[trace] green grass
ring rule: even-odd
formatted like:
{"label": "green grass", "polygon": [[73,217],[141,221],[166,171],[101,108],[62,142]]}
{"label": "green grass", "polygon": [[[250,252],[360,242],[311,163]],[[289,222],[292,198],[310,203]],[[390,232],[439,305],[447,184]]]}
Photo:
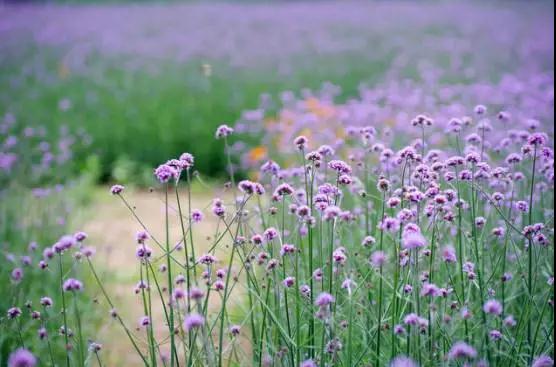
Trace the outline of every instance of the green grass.
{"label": "green grass", "polygon": [[[79,180],[65,186],[65,190],[37,200],[28,190],[20,187],[4,188],[0,193],[0,249],[0,278],[4,282],[1,288],[0,307],[0,365],[4,366],[10,353],[21,345],[17,329],[20,324],[22,338],[26,342],[26,346],[42,357],[43,364],[50,359],[46,341],[39,341],[37,334],[39,328],[45,324],[48,331],[54,359],[62,361],[66,353],[62,339],[58,334],[59,329],[62,324],[61,309],[61,299],[59,274],[56,258],[49,261],[48,269],[43,270],[39,268],[38,263],[43,257],[43,250],[52,245],[64,234],[69,234],[74,224],[72,212],[87,202],[92,185],[92,178],[84,176]],[[79,309],[83,313],[84,333],[87,337],[94,337],[101,317],[91,300],[82,295],[79,298]],[[64,258],[64,279],[75,277],[81,280],[86,286],[91,283],[90,274],[81,271],[77,261],[67,254]],[[22,309],[22,314],[17,322],[7,319],[5,311],[14,306]],[[24,275],[20,284],[10,281],[10,272],[16,267],[22,267]],[[54,305],[46,315],[39,302],[43,296],[52,297]],[[43,322],[31,318],[31,311],[40,311],[43,316]],[[33,263],[28,266],[21,266],[21,256],[29,256]],[[38,245],[36,251],[31,251],[27,248],[32,241]],[[77,340],[72,344],[77,348]],[[75,330],[73,326],[69,329]]]}
{"label": "green grass", "polygon": [[[93,144],[89,152],[100,157],[103,180],[115,176],[135,181],[150,175],[152,167],[187,150],[197,157],[197,169],[204,174],[212,175],[225,171],[221,145],[213,139],[215,128],[222,123],[233,124],[243,110],[256,108],[261,93],[269,93],[275,96],[284,90],[298,91],[303,88],[318,89],[324,81],[330,81],[342,87],[344,97],[356,95],[360,81],[377,81],[388,68],[389,57],[364,62],[354,54],[345,54],[336,56],[300,55],[293,62],[292,72],[277,74],[274,68],[233,68],[222,62],[208,62],[212,67],[212,76],[203,75],[202,66],[207,60],[193,60],[181,65],[172,62],[156,61],[156,73],[149,72],[147,67],[134,71],[125,69],[125,59],[111,60],[94,57],[87,65],[87,73],[69,70],[61,71],[59,50],[28,50],[26,54],[6,59],[0,64],[0,79],[20,74],[21,66],[16,62],[26,55],[41,61],[44,72],[38,76],[34,74],[21,78],[20,82],[3,101],[5,109],[13,112],[24,125],[43,124],[53,133],[64,122],[74,130],[83,128],[93,137]],[[65,112],[58,110],[58,101],[68,97],[72,102],[72,108]]]}

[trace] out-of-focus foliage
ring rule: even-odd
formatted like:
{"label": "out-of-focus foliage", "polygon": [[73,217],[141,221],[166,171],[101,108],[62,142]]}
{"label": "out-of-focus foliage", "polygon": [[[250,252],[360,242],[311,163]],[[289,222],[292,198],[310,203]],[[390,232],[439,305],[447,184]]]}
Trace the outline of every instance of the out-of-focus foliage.
{"label": "out-of-focus foliage", "polygon": [[552,64],[553,18],[550,5],[543,3],[527,4],[515,3],[502,7],[491,4],[469,3],[314,2],[308,3],[288,2],[277,4],[200,3],[63,7],[59,6],[9,5],[2,10],[3,25],[0,29],[0,81],[9,87],[0,91],[0,107],[4,113],[10,112],[26,125],[45,124],[49,131],[56,131],[61,124],[69,124],[71,132],[83,129],[94,138],[91,152],[99,155],[104,179],[119,170],[114,163],[131,158],[137,166],[147,167],[187,149],[199,157],[199,171],[212,174],[222,171],[221,148],[210,139],[217,123],[236,121],[241,110],[255,108],[266,94],[275,95],[284,90],[319,89],[324,81],[329,81],[341,87],[340,100],[356,95],[361,81],[373,86],[377,81],[434,80],[440,91],[446,83],[495,82],[525,63],[550,69]]}

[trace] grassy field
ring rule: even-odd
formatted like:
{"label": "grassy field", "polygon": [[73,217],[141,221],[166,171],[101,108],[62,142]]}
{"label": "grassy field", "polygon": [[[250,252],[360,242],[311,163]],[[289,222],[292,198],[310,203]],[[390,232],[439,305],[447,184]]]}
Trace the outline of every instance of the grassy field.
{"label": "grassy field", "polygon": [[[362,82],[371,85],[393,78],[392,71],[396,69],[395,79],[421,80],[428,64],[448,71],[440,82],[466,82],[478,79],[497,80],[516,66],[515,59],[525,57],[509,39],[523,36],[550,21],[534,23],[547,4],[512,4],[508,11],[491,6],[436,3],[370,3],[348,2],[339,10],[330,2],[302,3],[242,4],[223,3],[124,5],[106,6],[88,5],[75,7],[7,6],[0,13],[7,21],[1,30],[0,82],[10,87],[0,92],[0,110],[16,115],[21,125],[44,125],[52,135],[63,125],[89,133],[93,145],[89,152],[100,157],[102,179],[114,178],[121,182],[150,182],[151,166],[187,150],[200,158],[198,168],[203,174],[220,175],[224,167],[220,156],[222,151],[211,138],[215,127],[222,123],[233,123],[241,117],[241,111],[259,108],[262,95],[269,93],[278,102],[283,91],[319,90],[325,81],[341,87],[340,100],[357,96]],[[489,14],[495,15],[499,22],[515,23],[508,34],[490,34]],[[467,28],[465,19],[477,20],[477,28]],[[462,16],[462,22],[449,21],[456,13]],[[82,169],[84,157],[75,157]],[[509,47],[512,53],[494,52]],[[409,19],[402,26],[399,17]],[[467,44],[473,38],[476,45]]]}
{"label": "grassy field", "polygon": [[[395,367],[475,364],[553,366],[553,240],[554,128],[554,19],[552,2],[352,1],[66,1],[0,4],[0,281],[0,365],[14,366],[20,348],[29,349],[41,365],[93,366],[132,365],[197,366],[268,366],[389,365]],[[39,307],[43,295],[53,298],[54,306]]]}
{"label": "grassy field", "polygon": [[[37,116],[48,116],[46,123],[53,132],[60,123],[66,123],[75,129],[84,128],[92,138],[93,146],[91,152],[101,158],[103,179],[113,178],[121,182],[140,182],[150,183],[151,173],[150,167],[170,156],[189,151],[201,159],[198,168],[201,172],[216,175],[223,171],[222,150],[212,139],[215,128],[220,123],[233,121],[239,118],[241,111],[257,106],[260,95],[269,91],[275,95],[280,91],[307,88],[318,89],[324,81],[331,81],[343,86],[344,95],[354,95],[361,80],[378,79],[385,71],[388,59],[364,64],[355,63],[356,57],[335,60],[325,59],[318,69],[297,69],[293,74],[285,76],[277,75],[260,70],[238,70],[217,63],[211,64],[212,72],[210,76],[203,75],[201,59],[182,65],[163,64],[161,71],[152,75],[143,71],[125,71],[116,66],[103,70],[103,77],[100,81],[87,75],[74,74],[68,71],[54,77],[55,81],[49,85],[34,77],[25,78],[24,82],[10,93],[10,104],[17,113],[18,118],[33,124]],[[72,108],[66,111],[59,111],[57,103],[71,96]],[[336,70],[334,66],[346,62],[353,66],[347,75]],[[47,70],[56,70],[61,67],[54,57],[46,66]],[[28,95],[30,90],[37,94],[30,104]],[[11,75],[14,69],[1,70],[2,75]]]}

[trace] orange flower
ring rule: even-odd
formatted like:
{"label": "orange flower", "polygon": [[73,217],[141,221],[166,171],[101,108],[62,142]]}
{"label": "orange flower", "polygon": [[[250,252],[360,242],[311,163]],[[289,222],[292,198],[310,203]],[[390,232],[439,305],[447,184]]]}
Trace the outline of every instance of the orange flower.
{"label": "orange flower", "polygon": [[336,114],[336,110],[333,106],[323,103],[314,97],[310,97],[305,102],[306,108],[312,113],[318,117],[322,119],[327,119],[332,118]]}
{"label": "orange flower", "polygon": [[266,147],[262,146],[258,146],[251,149],[248,154],[249,160],[252,162],[256,162],[260,161],[265,158],[266,158],[268,152]]}

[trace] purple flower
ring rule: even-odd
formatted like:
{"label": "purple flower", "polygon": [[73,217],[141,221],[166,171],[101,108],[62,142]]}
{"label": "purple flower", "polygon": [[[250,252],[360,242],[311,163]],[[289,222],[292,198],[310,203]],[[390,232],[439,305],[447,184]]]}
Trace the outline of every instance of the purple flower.
{"label": "purple flower", "polygon": [[121,194],[124,190],[124,186],[120,185],[116,184],[118,185],[113,185],[110,190],[110,191],[113,195],[117,195]]}
{"label": "purple flower", "polygon": [[319,152],[315,151],[311,152],[310,152],[305,155],[305,159],[314,163],[316,165],[314,166],[320,167],[320,161],[322,160],[322,156]]}
{"label": "purple flower", "polygon": [[294,190],[292,186],[286,183],[283,183],[278,186],[275,191],[274,194],[278,196],[283,196],[290,195],[294,193]]}
{"label": "purple flower", "polygon": [[333,160],[328,163],[329,168],[339,173],[340,174],[350,174],[352,171],[351,166],[350,166],[346,163],[340,160]]}
{"label": "purple flower", "polygon": [[501,315],[502,311],[502,305],[496,300],[488,300],[484,305],[482,310],[486,313],[498,316]]}
{"label": "purple flower", "polygon": [[215,134],[215,137],[218,139],[224,138],[230,136],[234,131],[235,130],[227,125],[223,124],[218,127]]}
{"label": "purple flower", "polygon": [[202,327],[204,324],[205,320],[203,316],[197,313],[192,313],[188,315],[187,315],[184,320],[184,327],[186,331],[189,331],[193,329]]}
{"label": "purple flower", "polygon": [[420,295],[423,296],[435,297],[440,295],[440,291],[438,287],[434,284],[430,283],[424,283],[422,287]]}
{"label": "purple flower", "polygon": [[281,249],[280,251],[280,255],[283,256],[284,256],[287,254],[291,254],[295,253],[296,249],[296,248],[294,245],[290,244],[284,244]]}
{"label": "purple flower", "polygon": [[275,228],[271,227],[264,231],[263,235],[266,241],[269,242],[278,237],[278,232]]}
{"label": "purple flower", "polygon": [[136,235],[136,239],[137,243],[142,244],[146,242],[150,237],[147,231],[138,231]]}
{"label": "purple flower", "polygon": [[19,268],[14,268],[11,273],[11,278],[14,283],[19,283],[23,278],[24,274],[23,269],[18,267]]}
{"label": "purple flower", "polygon": [[394,326],[394,333],[397,335],[402,335],[406,334],[406,330],[402,325],[398,324]]}
{"label": "purple flower", "polygon": [[317,151],[320,154],[324,157],[329,156],[331,156],[335,154],[335,151],[331,146],[327,145],[323,145],[319,147]]}
{"label": "purple flower", "polygon": [[404,323],[407,325],[415,326],[419,324],[419,319],[420,321],[421,317],[415,313],[410,313],[404,317]]}
{"label": "purple flower", "polygon": [[12,307],[8,309],[7,313],[7,317],[10,319],[14,319],[20,316],[22,312],[20,308],[16,307]]}
{"label": "purple flower", "polygon": [[302,136],[299,136],[294,139],[294,143],[297,147],[298,149],[303,150],[307,148],[308,140],[309,139],[305,136],[301,135]]}
{"label": "purple flower", "polygon": [[148,327],[151,323],[149,316],[141,316],[139,320],[139,326],[144,327]]}
{"label": "purple flower", "polygon": [[400,227],[400,221],[395,218],[387,217],[385,218],[380,223],[380,229],[388,232],[393,233],[398,231]]}
{"label": "purple flower", "polygon": [[75,241],[79,242],[83,242],[87,237],[87,234],[84,232],[78,232],[74,234],[74,237]]}
{"label": "purple flower", "polygon": [[475,114],[479,115],[480,116],[485,115],[487,112],[487,107],[483,105],[477,105],[474,109]]}
{"label": "purple flower", "polygon": [[554,361],[550,356],[544,355],[543,355],[536,357],[533,361],[531,367],[553,367],[554,365]]}
{"label": "purple flower", "polygon": [[335,302],[335,298],[330,294],[325,292],[321,292],[317,297],[315,301],[315,305],[321,307],[323,307],[329,305],[334,302]]}
{"label": "purple flower", "polygon": [[194,157],[192,154],[188,153],[184,153],[180,155],[179,160],[181,162],[181,166],[183,169],[187,169],[191,168],[194,164]]}
{"label": "purple flower", "polygon": [[203,254],[203,255],[199,257],[198,262],[199,263],[206,265],[210,265],[215,263],[217,261],[216,257],[210,254]]}
{"label": "purple flower", "polygon": [[442,250],[442,256],[443,260],[447,263],[455,263],[457,260],[456,253],[455,249],[451,246],[445,246]]}
{"label": "purple flower", "polygon": [[311,359],[309,359],[302,362],[301,363],[299,367],[315,367],[319,366]]}
{"label": "purple flower", "polygon": [[517,323],[513,315],[508,315],[508,316],[504,318],[503,323],[505,326],[509,327],[513,327],[517,325]]}
{"label": "purple flower", "polygon": [[203,298],[204,297],[204,293],[201,289],[196,287],[192,287],[189,291],[189,298],[193,300],[199,300]]}
{"label": "purple flower", "polygon": [[382,192],[387,192],[390,188],[390,182],[387,180],[383,178],[381,178],[380,180],[379,178],[377,185],[377,189]]}
{"label": "purple flower", "polygon": [[233,325],[229,328],[231,336],[237,336],[239,335],[241,330],[241,326],[239,325]]}
{"label": "purple flower", "polygon": [[379,268],[384,265],[387,260],[387,256],[385,252],[381,251],[376,251],[372,253],[370,260],[372,266],[376,268]]}
{"label": "purple flower", "polygon": [[58,242],[53,245],[53,250],[57,253],[61,253],[72,248],[76,243],[75,238],[74,240],[73,236],[69,236],[65,235],[67,236],[62,236],[58,241]]}
{"label": "purple flower", "polygon": [[454,343],[448,354],[448,359],[452,360],[463,359],[472,359],[476,358],[477,354],[476,350],[472,347],[464,342],[461,341]]}
{"label": "purple flower", "polygon": [[370,236],[367,236],[363,239],[362,244],[365,247],[369,247],[375,244],[376,243],[376,239],[374,237]]}
{"label": "purple flower", "polygon": [[40,304],[45,307],[51,307],[53,304],[53,302],[51,298],[49,297],[42,297],[40,300]]}
{"label": "purple flower", "polygon": [[534,133],[530,135],[528,139],[528,144],[530,145],[537,146],[541,146],[545,145],[548,139],[547,138],[546,134],[542,133]]}
{"label": "purple flower", "polygon": [[502,339],[502,333],[498,330],[491,330],[489,333],[489,335],[490,339],[494,341],[498,341]]}
{"label": "purple flower", "polygon": [[276,175],[280,170],[280,166],[275,162],[271,160],[269,160],[262,165],[260,169],[262,173],[269,173],[273,175]]}
{"label": "purple flower", "polygon": [[414,231],[408,232],[406,231],[403,236],[402,240],[402,244],[403,248],[408,249],[415,249],[423,247],[426,245],[426,240],[423,235],[419,232],[412,232]]}
{"label": "purple flower", "polygon": [[351,185],[353,182],[353,178],[350,176],[346,174],[341,174],[337,181],[339,185]]}
{"label": "purple flower", "polygon": [[146,260],[150,258],[152,254],[152,249],[149,247],[143,244],[141,245],[139,245],[136,249],[136,257],[142,260]]}
{"label": "purple flower", "polygon": [[238,185],[238,189],[243,193],[247,195],[251,195],[254,193],[255,189],[254,183],[252,181],[246,180],[241,180]]}
{"label": "purple flower", "polygon": [[197,209],[193,209],[191,215],[192,220],[194,223],[198,223],[202,221],[204,217],[203,212]]}
{"label": "purple flower", "polygon": [[83,288],[83,284],[78,280],[73,278],[69,278],[71,279],[66,280],[63,285],[63,290],[67,292],[72,291],[81,291]]}
{"label": "purple flower", "polygon": [[433,124],[433,120],[430,118],[424,115],[418,115],[418,116],[414,118],[411,122],[411,125],[415,127],[420,126],[432,126]]}
{"label": "purple flower", "polygon": [[284,287],[289,288],[291,288],[295,283],[295,279],[296,278],[289,276],[285,278],[282,283],[283,283]]}
{"label": "purple flower", "polygon": [[177,288],[173,290],[173,294],[172,298],[175,300],[180,300],[185,298],[186,294],[186,293],[183,289],[179,288]]}
{"label": "purple flower", "polygon": [[411,359],[405,356],[399,356],[397,357],[396,357],[390,362],[389,367],[418,367],[417,363],[415,362]]}
{"label": "purple flower", "polygon": [[155,169],[154,174],[159,182],[162,183],[166,183],[170,181],[172,179],[177,179],[179,176],[179,172],[173,167],[167,164],[162,164]]}
{"label": "purple flower", "polygon": [[215,216],[220,217],[224,217],[225,213],[225,209],[226,209],[221,199],[217,198],[216,197],[213,201],[212,211]]}
{"label": "purple flower", "polygon": [[8,359],[8,367],[33,367],[36,365],[37,361],[35,357],[31,352],[23,348],[21,348],[11,353]]}
{"label": "purple flower", "polygon": [[335,206],[328,206],[324,211],[323,215],[323,219],[327,221],[331,221],[338,217],[340,215],[341,211],[341,210],[339,207]]}
{"label": "purple flower", "polygon": [[520,211],[524,213],[527,213],[529,210],[529,205],[527,202],[523,201],[518,201],[516,204],[516,208]]}

